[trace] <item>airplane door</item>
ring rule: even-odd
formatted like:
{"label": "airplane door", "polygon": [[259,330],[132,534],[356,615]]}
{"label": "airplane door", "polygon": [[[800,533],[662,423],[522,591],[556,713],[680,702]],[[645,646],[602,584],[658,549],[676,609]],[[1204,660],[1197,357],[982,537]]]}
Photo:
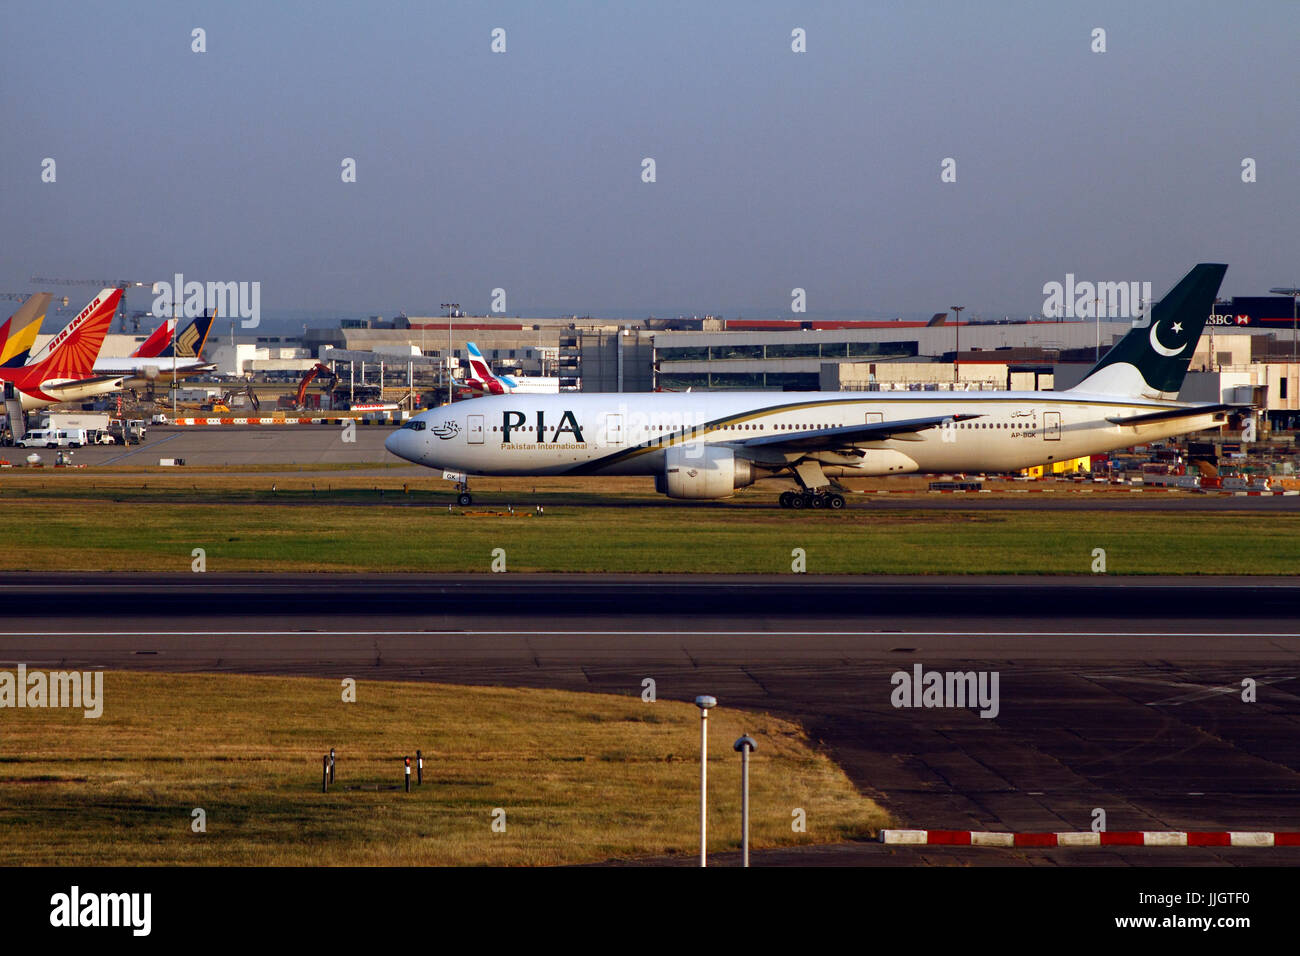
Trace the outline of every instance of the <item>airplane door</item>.
{"label": "airplane door", "polygon": [[623,416],[619,413],[610,413],[606,415],[606,444],[613,446],[621,446],[623,442]]}
{"label": "airplane door", "polygon": [[484,443],[484,416],[480,414],[472,414],[467,417],[467,442],[471,444],[480,444]]}
{"label": "airplane door", "polygon": [[1059,412],[1053,412],[1049,411],[1044,413],[1043,420],[1043,436],[1045,440],[1052,441],[1059,441],[1061,438],[1061,416]]}
{"label": "airplane door", "polygon": [[883,412],[867,412],[865,416],[865,424],[883,424]]}

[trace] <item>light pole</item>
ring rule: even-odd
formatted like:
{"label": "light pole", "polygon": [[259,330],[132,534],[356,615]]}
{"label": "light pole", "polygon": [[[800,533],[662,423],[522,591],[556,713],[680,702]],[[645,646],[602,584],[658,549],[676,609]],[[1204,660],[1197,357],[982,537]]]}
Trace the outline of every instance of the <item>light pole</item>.
{"label": "light pole", "polygon": [[448,347],[447,360],[445,365],[448,383],[448,404],[452,404],[453,398],[452,390],[453,386],[451,364],[453,348],[452,339],[452,319],[454,311],[458,311],[460,307],[458,303],[442,303],[441,307],[448,310]]}
{"label": "light pole", "polygon": [[1095,297],[1094,302],[1096,325],[1096,329],[1095,362],[1099,362],[1100,352],[1100,321],[1101,301],[1100,297]]}
{"label": "light pole", "polygon": [[180,296],[174,295],[174,314],[171,335],[171,347],[173,362],[171,389],[173,401],[173,422],[176,418],[178,413],[176,371],[176,335],[179,323],[180,312],[178,300]]}
{"label": "light pole", "polygon": [[707,724],[708,710],[717,705],[716,698],[706,695],[700,695],[695,700],[695,705],[701,709],[701,754],[700,777],[700,844],[699,863],[700,867],[707,867],[706,848],[707,821],[706,817],[707,807]]}
{"label": "light pole", "polygon": [[741,789],[742,811],[742,867],[749,867],[749,754],[756,749],[756,741],[747,735],[743,735],[733,744],[733,749],[741,753]]}
{"label": "light pole", "polygon": [[952,306],[951,309],[955,315],[954,325],[955,329],[956,341],[954,359],[954,384],[958,384],[959,378],[960,334],[960,312],[966,307],[962,306]]}

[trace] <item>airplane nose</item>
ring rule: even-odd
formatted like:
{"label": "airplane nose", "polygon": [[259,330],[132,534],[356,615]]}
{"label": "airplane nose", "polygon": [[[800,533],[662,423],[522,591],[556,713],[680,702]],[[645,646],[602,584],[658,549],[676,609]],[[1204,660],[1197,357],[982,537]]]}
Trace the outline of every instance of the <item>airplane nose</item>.
{"label": "airplane nose", "polygon": [[396,456],[407,460],[411,460],[411,456],[409,452],[409,441],[410,436],[402,429],[398,429],[388,436],[385,442],[385,447],[387,451]]}

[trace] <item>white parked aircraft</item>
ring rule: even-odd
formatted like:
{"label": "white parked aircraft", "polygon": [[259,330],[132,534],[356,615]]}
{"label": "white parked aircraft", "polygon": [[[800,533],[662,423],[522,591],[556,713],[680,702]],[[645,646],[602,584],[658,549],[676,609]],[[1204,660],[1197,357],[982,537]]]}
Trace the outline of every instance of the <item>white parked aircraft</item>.
{"label": "white parked aircraft", "polygon": [[1074,388],[1064,391],[992,391],[975,393],[767,392],[636,393],[490,396],[428,410],[414,417],[387,439],[386,448],[398,457],[447,472],[461,480],[460,504],[471,504],[466,475],[654,475],[657,490],[678,499],[724,498],[760,479],[793,478],[803,491],[781,494],[782,507],[843,508],[844,497],[832,489],[832,479],[914,473],[1005,472],[1114,450],[1224,424],[1229,405],[1180,403],[1175,400],[1227,267],[1219,263],[1196,265]]}

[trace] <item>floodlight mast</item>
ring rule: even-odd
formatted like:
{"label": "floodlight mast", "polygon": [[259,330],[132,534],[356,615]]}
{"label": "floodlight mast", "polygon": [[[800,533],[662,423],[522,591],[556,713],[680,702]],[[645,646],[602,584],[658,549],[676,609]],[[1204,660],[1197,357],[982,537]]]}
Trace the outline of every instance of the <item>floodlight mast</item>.
{"label": "floodlight mast", "polygon": [[701,754],[700,777],[700,844],[699,863],[700,867],[707,867],[706,839],[707,835],[707,726],[708,710],[717,706],[717,699],[708,695],[700,695],[695,700],[695,705],[701,709]]}

